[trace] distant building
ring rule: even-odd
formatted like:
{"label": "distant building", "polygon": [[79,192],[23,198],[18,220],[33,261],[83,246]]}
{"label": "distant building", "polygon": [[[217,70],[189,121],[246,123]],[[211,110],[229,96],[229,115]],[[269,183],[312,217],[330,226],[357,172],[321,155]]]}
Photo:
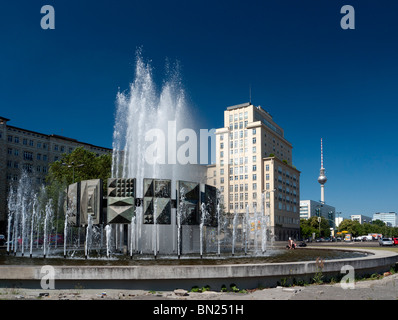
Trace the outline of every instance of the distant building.
{"label": "distant building", "polygon": [[338,228],[341,223],[341,222],[345,220],[343,217],[337,217],[336,216],[335,221],[336,228]]}
{"label": "distant building", "polygon": [[388,212],[390,213],[375,213],[373,216],[373,221],[380,220],[386,223],[387,226],[395,227],[398,225],[397,220],[397,213],[393,212]]}
{"label": "distant building", "polygon": [[359,214],[355,215],[351,215],[350,218],[353,221],[358,221],[360,224],[369,223],[373,220],[371,219],[373,218]]}
{"label": "distant building", "polygon": [[11,120],[0,116],[0,232],[4,232],[7,221],[7,196],[11,186],[18,183],[22,171],[24,170],[31,174],[34,183],[41,184],[45,182],[45,178],[48,172],[49,164],[60,159],[63,153],[71,153],[76,147],[82,147],[98,155],[109,153],[112,149],[102,147],[78,141],[78,140],[52,134],[50,135],[8,125],[7,122]]}
{"label": "distant building", "polygon": [[328,219],[333,215],[334,218],[336,212],[335,207],[324,204],[321,204],[323,203],[312,200],[300,200],[300,219],[308,219],[314,216],[318,216],[317,215],[316,209],[320,209],[320,216],[321,216]]}
{"label": "distant building", "polygon": [[335,216],[336,212],[335,207],[326,204],[312,200],[300,200],[300,219],[308,219],[315,216],[315,217],[318,216],[317,211],[318,208],[320,216],[324,218],[329,220],[330,226],[334,228],[335,226]]}

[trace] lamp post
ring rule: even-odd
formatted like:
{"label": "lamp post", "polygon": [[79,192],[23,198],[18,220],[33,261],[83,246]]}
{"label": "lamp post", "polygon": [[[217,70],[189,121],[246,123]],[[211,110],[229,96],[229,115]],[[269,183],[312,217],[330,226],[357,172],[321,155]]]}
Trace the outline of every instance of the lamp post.
{"label": "lamp post", "polygon": [[72,183],[76,182],[75,181],[75,168],[82,167],[85,165],[83,164],[76,164],[73,162],[70,163],[72,164],[62,163],[63,166],[67,166],[68,168],[72,168],[73,170],[73,181]]}

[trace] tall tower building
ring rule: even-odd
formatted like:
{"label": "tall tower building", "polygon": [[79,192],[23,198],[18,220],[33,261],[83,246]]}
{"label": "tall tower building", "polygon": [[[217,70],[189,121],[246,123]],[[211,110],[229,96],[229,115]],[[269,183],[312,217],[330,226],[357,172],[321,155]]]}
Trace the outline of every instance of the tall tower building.
{"label": "tall tower building", "polygon": [[251,102],[228,107],[224,112],[224,127],[216,130],[216,163],[208,166],[207,183],[216,186],[221,192],[221,198],[225,211],[231,215],[235,213],[245,215],[248,206],[251,214],[263,205],[265,214],[270,217],[270,224],[273,234],[277,240],[286,240],[290,237],[299,238],[299,223],[300,219],[299,212],[299,186],[300,172],[292,164],[292,144],[285,139],[283,129],[275,123],[271,115],[263,107],[251,105]]}
{"label": "tall tower building", "polygon": [[321,203],[324,204],[325,202],[325,195],[324,186],[327,181],[327,178],[325,174],[325,169],[323,165],[323,142],[321,137],[321,165],[320,174],[318,178],[318,182],[320,183],[321,187]]}

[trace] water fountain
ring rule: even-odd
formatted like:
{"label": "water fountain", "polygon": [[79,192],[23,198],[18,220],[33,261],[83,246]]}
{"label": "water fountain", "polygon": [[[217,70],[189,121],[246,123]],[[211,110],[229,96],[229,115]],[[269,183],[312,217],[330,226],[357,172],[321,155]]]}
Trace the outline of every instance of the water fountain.
{"label": "water fountain", "polygon": [[[7,243],[7,251],[24,254],[27,243],[32,258],[35,244],[37,253],[41,250],[44,257],[57,252],[57,243],[62,240],[62,251],[64,258],[71,257],[82,250],[86,259],[90,258],[90,253],[94,248],[100,253],[104,249],[108,258],[113,252],[129,251],[131,259],[136,254],[151,254],[155,258],[160,254],[173,255],[180,257],[184,254],[198,254],[201,258],[206,254],[215,254],[220,258],[222,254],[235,255],[240,252],[259,254],[259,240],[262,244],[261,252],[265,254],[266,246],[264,239],[267,234],[263,206],[260,213],[254,206],[254,216],[247,210],[245,219],[236,213],[228,217],[224,212],[217,190],[203,183],[207,167],[197,164],[197,153],[182,143],[178,149],[178,142],[185,142],[195,131],[192,119],[192,113],[187,104],[178,73],[170,68],[159,94],[153,81],[152,70],[138,51],[134,80],[127,91],[117,93],[113,141],[112,178],[107,181],[108,193],[102,196],[102,181],[96,180],[81,181],[68,186],[59,186],[59,196],[49,197],[43,187],[36,196],[27,173],[20,179],[17,189],[11,190],[8,203],[8,235],[13,239]],[[58,228],[61,224],[63,229],[62,235],[58,234]],[[102,236],[94,242],[94,237],[98,237],[98,232]],[[81,230],[85,230],[85,235],[81,238]],[[107,204],[103,205],[103,198],[107,199]],[[242,224],[237,223],[241,217]]]}
{"label": "water fountain", "polygon": [[[47,263],[46,259],[53,258],[51,264],[61,263],[63,269],[57,282],[72,281],[76,271],[80,275],[79,282],[87,280],[87,286],[94,281],[111,280],[128,285],[140,283],[146,285],[155,279],[160,283],[170,282],[173,287],[177,281],[202,281],[205,286],[209,281],[223,282],[237,274],[233,282],[248,280],[258,285],[264,279],[275,272],[277,277],[308,274],[315,270],[315,264],[311,262],[292,264],[290,259],[286,264],[272,266],[269,262],[253,269],[253,262],[264,262],[265,256],[272,259],[274,238],[269,229],[270,220],[264,205],[264,194],[260,207],[248,205],[244,215],[224,213],[218,190],[203,183],[204,167],[188,163],[192,158],[186,155],[187,149],[179,150],[173,142],[182,142],[189,136],[192,116],[186,102],[177,72],[171,73],[158,95],[154,84],[151,69],[138,53],[135,78],[128,91],[118,93],[113,139],[112,178],[107,181],[107,195],[102,194],[102,182],[98,180],[81,181],[68,186],[59,187],[60,195],[52,199],[43,188],[36,192],[26,174],[20,180],[17,188],[11,188],[8,199],[7,254],[22,255],[29,244],[30,257],[36,258],[39,264]],[[57,231],[58,226],[63,226],[63,249],[57,250],[56,245],[60,236]],[[129,247],[130,265],[126,265],[121,252],[124,246]],[[105,261],[114,268],[100,268],[96,264]],[[85,263],[86,268],[79,268],[78,262]],[[164,140],[159,132],[169,134]],[[226,261],[227,266],[217,265],[221,261]],[[380,257],[380,263],[385,263],[385,257]],[[14,280],[24,275],[12,275]],[[179,266],[188,260],[190,265]],[[288,255],[288,250],[282,250],[284,256]],[[81,238],[81,230],[85,230],[85,235]],[[68,259],[57,260],[62,255]],[[244,263],[232,263],[246,259]],[[141,269],[139,263],[147,263]],[[163,265],[168,257],[168,266]],[[31,274],[41,274],[35,270]],[[0,272],[0,278],[6,274]]]}

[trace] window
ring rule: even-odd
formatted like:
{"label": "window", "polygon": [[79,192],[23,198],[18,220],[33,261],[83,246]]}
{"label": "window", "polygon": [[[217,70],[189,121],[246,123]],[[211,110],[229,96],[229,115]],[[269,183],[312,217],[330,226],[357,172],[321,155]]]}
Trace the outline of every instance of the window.
{"label": "window", "polygon": [[54,151],[58,151],[59,147],[58,145],[54,145]]}
{"label": "window", "polygon": [[252,188],[253,186],[253,190],[257,190],[257,183],[253,183]]}
{"label": "window", "polygon": [[8,142],[12,142],[13,140],[13,136],[12,135],[8,135]]}
{"label": "window", "polygon": [[27,139],[25,137],[23,140],[23,145],[27,145]]}
{"label": "window", "polygon": [[24,151],[24,160],[34,161],[33,160],[33,153],[31,152]]}
{"label": "window", "polygon": [[256,140],[255,136],[252,140],[252,143],[255,144],[256,144]]}
{"label": "window", "polygon": [[26,172],[31,173],[32,171],[32,165],[30,164],[23,164],[23,168]]}
{"label": "window", "polygon": [[270,175],[268,174],[266,174],[266,179],[267,181],[270,180]]}
{"label": "window", "polygon": [[256,129],[254,129],[256,128],[252,129],[252,134],[255,135],[256,133]]}
{"label": "window", "polygon": [[12,155],[12,148],[8,148],[8,154],[11,155]]}
{"label": "window", "polygon": [[269,171],[269,165],[267,163],[266,167],[266,171]]}
{"label": "window", "polygon": [[37,148],[41,148],[42,146],[41,142],[37,142]]}
{"label": "window", "polygon": [[34,141],[33,140],[29,140],[29,144],[30,146],[34,146]]}
{"label": "window", "polygon": [[15,137],[14,140],[15,143],[19,143],[19,137]]}
{"label": "window", "polygon": [[220,143],[220,149],[223,149],[224,147],[224,143]]}
{"label": "window", "polygon": [[[256,165],[253,165],[252,171],[256,171]],[[268,177],[269,179],[269,175],[267,175]]]}
{"label": "window", "polygon": [[256,173],[255,175],[254,173],[252,177],[253,181],[256,181],[257,179]]}

